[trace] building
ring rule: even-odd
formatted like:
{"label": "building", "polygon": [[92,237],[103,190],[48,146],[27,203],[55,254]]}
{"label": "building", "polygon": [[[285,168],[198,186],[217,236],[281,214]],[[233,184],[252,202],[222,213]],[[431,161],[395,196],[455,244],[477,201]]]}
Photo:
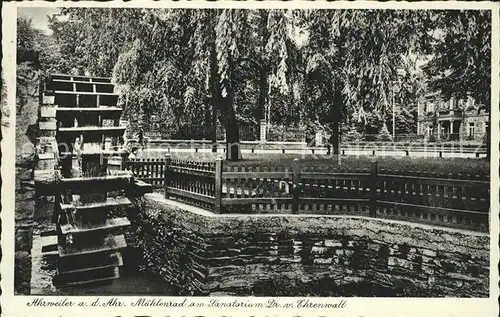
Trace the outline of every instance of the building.
{"label": "building", "polygon": [[481,104],[477,104],[473,98],[469,97],[465,100],[453,97],[449,100],[445,100],[438,91],[424,96],[418,106],[417,133],[424,136],[425,140],[430,141],[436,140],[447,141],[483,141],[488,130],[489,118],[488,108]]}

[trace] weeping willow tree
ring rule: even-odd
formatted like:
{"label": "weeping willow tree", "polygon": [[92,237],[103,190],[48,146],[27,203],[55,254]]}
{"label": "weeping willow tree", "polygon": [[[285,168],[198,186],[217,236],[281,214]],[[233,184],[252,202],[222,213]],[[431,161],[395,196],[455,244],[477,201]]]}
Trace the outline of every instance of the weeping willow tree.
{"label": "weeping willow tree", "polygon": [[141,22],[138,26],[136,39],[131,43],[127,44],[115,63],[113,70],[113,77],[117,84],[120,91],[125,116],[129,119],[134,130],[144,130],[150,123],[152,115],[156,116],[164,132],[174,132],[180,127],[188,125],[199,120],[203,112],[199,111],[200,98],[195,88],[190,85],[189,78],[185,76],[190,70],[193,51],[189,46],[189,42],[194,30],[190,22],[192,12],[185,10],[178,10],[174,11],[154,9],[156,10],[142,10]]}
{"label": "weeping willow tree", "polygon": [[347,122],[350,114],[356,114],[360,120],[366,119],[368,113],[381,113],[384,125],[386,121],[385,115],[389,106],[388,100],[392,89],[391,84],[397,77],[397,70],[401,63],[401,56],[410,51],[415,51],[419,46],[424,20],[421,12],[401,10],[332,10],[325,11],[315,10],[307,12],[304,16],[310,35],[307,54],[306,75],[309,94],[308,103],[317,103],[312,113],[320,122],[327,125],[331,132],[330,142],[334,154],[338,154],[339,148],[342,122]]}
{"label": "weeping willow tree", "polygon": [[[427,53],[434,55],[426,67],[427,75],[432,78],[428,83],[433,91],[440,91],[445,99],[452,97],[466,100],[470,96],[474,98],[477,103],[488,110],[490,125],[491,123],[491,42],[492,38],[491,29],[491,10],[448,10],[446,11],[434,11],[429,21],[428,29],[439,30],[439,34],[431,37]],[[488,157],[490,156],[491,134],[488,128],[486,140]]]}
{"label": "weeping willow tree", "polygon": [[[401,10],[256,10],[222,9],[199,10],[181,9],[112,9],[68,8],[61,11],[68,19],[52,19],[51,25],[61,55],[71,64],[93,75],[107,75],[111,72],[121,95],[125,116],[131,121],[133,130],[143,130],[154,114],[161,124],[161,130],[174,135],[180,128],[198,125],[212,132],[212,140],[216,141],[217,120],[226,128],[227,159],[239,159],[240,123],[256,124],[263,117],[270,123],[291,126],[299,123],[327,127],[332,133],[329,141],[334,153],[338,153],[341,131],[353,123],[353,117],[367,125],[376,117],[384,126],[390,121],[390,98],[397,75],[397,69],[405,66],[404,56],[420,54],[425,47],[434,47],[441,61],[436,65],[444,65],[446,42],[465,32],[466,39],[478,38],[485,32],[479,24],[482,18],[476,18],[474,28],[453,26],[455,13]],[[400,85],[398,99],[416,99],[423,89],[414,89],[415,83],[421,84],[423,79],[410,72]],[[430,31],[441,28],[451,30],[444,44],[428,43]],[[400,111],[398,122],[411,117],[412,113]],[[465,53],[456,53],[455,60],[467,60]],[[475,91],[484,88],[484,79]],[[486,67],[476,69],[482,73]]]}

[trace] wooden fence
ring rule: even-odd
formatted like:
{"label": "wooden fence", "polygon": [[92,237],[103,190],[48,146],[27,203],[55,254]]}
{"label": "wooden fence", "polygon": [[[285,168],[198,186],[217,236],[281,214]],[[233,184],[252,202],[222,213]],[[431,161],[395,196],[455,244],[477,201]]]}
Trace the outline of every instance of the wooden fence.
{"label": "wooden fence", "polygon": [[313,167],[301,167],[297,158],[290,167],[224,166],[222,159],[218,159],[214,162],[200,162],[173,160],[168,156],[164,159],[137,161],[129,162],[129,167],[138,178],[158,188],[164,187],[166,197],[171,198],[212,210],[217,213],[274,213],[352,215],[368,216],[416,222],[481,231],[488,231],[490,202],[489,198],[490,188],[490,181],[479,176],[463,175],[428,174],[378,169],[376,161],[368,169],[335,171]]}
{"label": "wooden fence", "polygon": [[165,164],[165,160],[162,158],[149,158],[147,159],[128,159],[125,165],[125,169],[132,171],[135,177],[140,180],[146,182],[150,184],[155,188],[161,188],[164,186]]}

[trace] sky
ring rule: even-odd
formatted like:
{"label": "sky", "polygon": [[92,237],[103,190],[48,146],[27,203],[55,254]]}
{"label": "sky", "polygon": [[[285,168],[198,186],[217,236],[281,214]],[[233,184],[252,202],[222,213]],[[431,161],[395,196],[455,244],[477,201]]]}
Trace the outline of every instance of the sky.
{"label": "sky", "polygon": [[18,10],[18,16],[22,16],[31,19],[33,27],[40,30],[46,34],[52,33],[48,27],[48,16],[59,12],[59,8],[35,7],[19,7]]}

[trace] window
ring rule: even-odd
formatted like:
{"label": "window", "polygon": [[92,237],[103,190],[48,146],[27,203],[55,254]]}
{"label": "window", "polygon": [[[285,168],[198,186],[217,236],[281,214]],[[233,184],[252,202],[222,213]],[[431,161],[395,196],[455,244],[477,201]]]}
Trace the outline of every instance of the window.
{"label": "window", "polygon": [[430,126],[427,126],[427,136],[430,136],[432,133],[432,126],[428,125]]}
{"label": "window", "polygon": [[468,135],[473,137],[475,133],[475,126],[474,122],[469,122],[468,133],[469,131]]}
{"label": "window", "polygon": [[427,101],[426,108],[426,113],[430,113],[434,112],[434,105],[433,103],[429,101],[428,103]]}

